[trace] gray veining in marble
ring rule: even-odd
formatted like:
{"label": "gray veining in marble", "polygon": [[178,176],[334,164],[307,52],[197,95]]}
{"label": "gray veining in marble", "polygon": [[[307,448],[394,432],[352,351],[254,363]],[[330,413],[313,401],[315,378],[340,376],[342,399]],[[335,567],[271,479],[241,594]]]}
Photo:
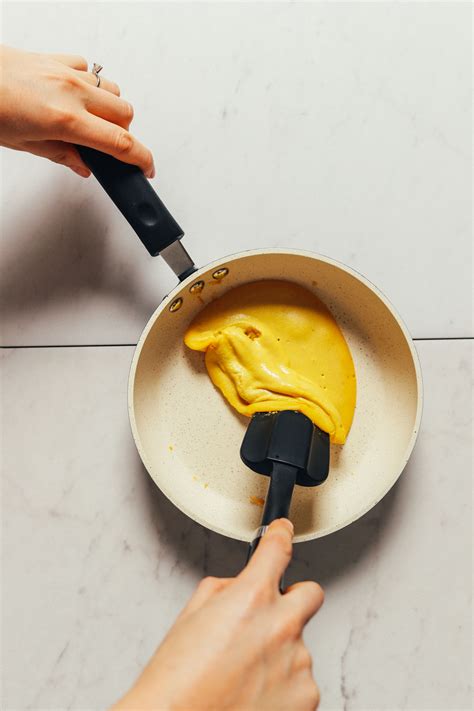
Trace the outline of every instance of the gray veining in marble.
{"label": "gray veining in marble", "polygon": [[[471,4],[463,2],[381,2],[151,2],[3,3],[3,42],[37,51],[72,51],[104,64],[104,74],[117,80],[137,111],[133,130],[154,150],[158,176],[153,182],[186,232],[186,245],[200,265],[220,255],[255,247],[301,247],[333,256],[361,271],[390,297],[417,338],[471,336],[471,203]],[[126,384],[132,348],[117,346],[7,350],[2,352],[2,627],[2,709],[9,711],[100,711],[113,701],[136,676],[203,574],[233,575],[242,567],[246,552],[243,545],[208,532],[178,512],[151,483],[136,454],[127,423]],[[399,483],[373,511],[343,531],[296,548],[288,579],[315,578],[326,588],[326,604],[305,633],[322,693],[321,711],[468,711],[471,707],[472,450],[470,441],[472,341],[419,342],[425,385],[425,414],[416,451]],[[116,344],[135,343],[149,315],[175,279],[160,260],[152,260],[93,180],[82,181],[62,168],[25,154],[2,151],[1,267],[2,343],[7,345]]]}
{"label": "gray veining in marble", "polygon": [[[67,709],[97,711],[115,699],[138,672],[203,574],[234,575],[244,563],[245,546],[204,530],[177,511],[150,482],[139,461],[128,428],[126,409],[126,382],[132,351],[131,347],[5,350],[3,357],[3,555],[3,707],[7,711]],[[471,533],[470,362],[473,342],[451,341],[419,343],[426,395],[423,425],[415,453],[399,483],[375,509],[353,525],[322,540],[297,545],[288,580],[319,579],[326,589],[326,604],[305,632],[322,692],[322,711],[376,711],[469,710],[471,655],[470,610]]]}
{"label": "gray veining in marble", "polygon": [[[35,50],[76,52],[104,65],[103,73],[117,80],[136,111],[134,130],[156,153],[157,176],[154,183],[186,232],[186,244],[199,265],[219,256],[254,247],[296,247],[318,251],[350,264],[379,286],[397,306],[415,337],[465,336],[473,334],[470,309],[471,271],[471,5],[463,2],[165,3],[42,3],[5,2],[3,9],[4,42]],[[3,152],[2,271],[0,293],[4,305],[2,341],[5,345],[135,343],[148,316],[175,280],[161,261],[151,259],[94,180],[84,181],[61,168],[29,155]]]}

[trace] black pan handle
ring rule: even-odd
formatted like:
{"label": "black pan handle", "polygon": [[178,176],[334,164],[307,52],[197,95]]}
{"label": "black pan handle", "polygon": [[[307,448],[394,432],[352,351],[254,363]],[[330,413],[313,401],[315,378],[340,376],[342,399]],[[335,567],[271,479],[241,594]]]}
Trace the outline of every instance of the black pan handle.
{"label": "black pan handle", "polygon": [[76,146],[84,162],[89,168],[112,200],[130,224],[152,257],[156,256],[172,244],[183,237],[184,232],[172,216],[139,167],[119,161],[111,156],[88,147]]}

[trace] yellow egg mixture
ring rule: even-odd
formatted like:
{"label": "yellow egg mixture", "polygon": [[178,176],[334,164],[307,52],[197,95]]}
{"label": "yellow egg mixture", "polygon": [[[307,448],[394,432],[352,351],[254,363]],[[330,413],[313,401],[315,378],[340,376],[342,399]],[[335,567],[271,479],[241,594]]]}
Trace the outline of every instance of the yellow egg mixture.
{"label": "yellow egg mixture", "polygon": [[303,412],[321,429],[329,434],[333,443],[344,443],[351,427],[356,401],[356,380],[354,366],[349,349],[342,333],[328,309],[315,295],[295,283],[275,280],[265,280],[236,287],[210,303],[198,314],[189,327],[184,338],[186,345],[191,349],[205,352],[205,362],[211,380],[233,407],[240,413],[249,417],[257,412],[296,410]]}

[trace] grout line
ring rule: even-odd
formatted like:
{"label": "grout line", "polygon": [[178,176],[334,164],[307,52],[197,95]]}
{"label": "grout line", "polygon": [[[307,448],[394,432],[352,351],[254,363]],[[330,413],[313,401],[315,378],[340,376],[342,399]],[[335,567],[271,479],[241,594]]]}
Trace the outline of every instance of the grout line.
{"label": "grout line", "polygon": [[423,337],[417,338],[415,337],[411,340],[416,341],[452,341],[473,340],[474,336],[461,336],[459,337]]}
{"label": "grout line", "polygon": [[[4,350],[19,349],[35,349],[58,348],[97,348],[120,347],[136,347],[137,343],[107,343],[103,344],[59,344],[37,345],[12,345],[0,346],[0,349]],[[417,342],[430,341],[457,341],[474,340],[474,336],[461,336],[459,337],[429,337],[413,338],[413,341]]]}
{"label": "grout line", "polygon": [[57,348],[89,348],[112,347],[136,347],[137,343],[116,343],[112,344],[61,344],[39,345],[25,345],[13,346],[15,345],[0,346],[0,349],[34,349]]}

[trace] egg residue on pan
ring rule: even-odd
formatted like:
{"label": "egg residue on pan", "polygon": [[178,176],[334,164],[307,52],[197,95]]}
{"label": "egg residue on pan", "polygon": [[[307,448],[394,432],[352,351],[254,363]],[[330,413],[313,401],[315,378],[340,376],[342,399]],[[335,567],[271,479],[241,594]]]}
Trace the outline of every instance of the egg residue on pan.
{"label": "egg residue on pan", "polygon": [[344,443],[351,427],[356,403],[356,380],[354,366],[348,346],[341,331],[329,310],[313,293],[295,283],[276,280],[264,280],[245,284],[230,290],[207,305],[194,319],[185,333],[184,341],[190,349],[205,352],[205,363],[211,380],[231,405],[240,413],[250,417],[255,413],[288,410],[300,411],[310,418],[319,428],[328,433],[333,443]]}

